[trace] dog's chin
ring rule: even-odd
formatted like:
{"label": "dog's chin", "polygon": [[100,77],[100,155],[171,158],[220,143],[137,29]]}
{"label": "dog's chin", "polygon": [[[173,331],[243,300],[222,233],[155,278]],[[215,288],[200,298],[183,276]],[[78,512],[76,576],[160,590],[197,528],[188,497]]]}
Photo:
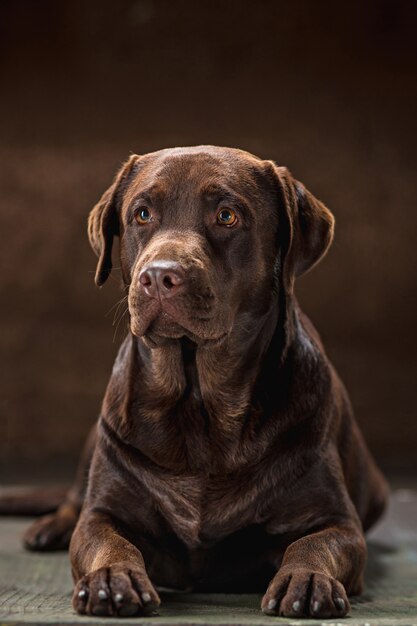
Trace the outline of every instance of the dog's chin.
{"label": "dog's chin", "polygon": [[160,311],[146,326],[144,320],[135,316],[131,316],[131,332],[136,336],[142,338],[149,347],[158,347],[169,344],[174,341],[179,339],[186,338],[198,345],[211,345],[215,346],[222,343],[229,333],[225,332],[212,332],[208,329],[193,329],[188,325],[186,319],[184,322],[176,320],[164,311]]}
{"label": "dog's chin", "polygon": [[158,338],[169,340],[181,338],[185,333],[184,328],[175,320],[164,311],[159,311],[157,314],[146,320],[143,316],[135,315],[131,315],[131,319],[130,326],[132,334],[138,337],[145,338]]}
{"label": "dog's chin", "polygon": [[175,319],[163,310],[154,318],[149,327],[147,332],[160,335],[165,337],[174,339],[182,337],[184,334],[184,327]]}

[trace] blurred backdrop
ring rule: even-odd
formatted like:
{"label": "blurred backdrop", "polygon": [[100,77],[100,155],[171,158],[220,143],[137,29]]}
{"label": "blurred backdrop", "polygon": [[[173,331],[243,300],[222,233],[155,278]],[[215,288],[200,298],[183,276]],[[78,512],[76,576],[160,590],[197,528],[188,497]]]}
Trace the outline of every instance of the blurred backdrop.
{"label": "blurred backdrop", "polygon": [[86,433],[96,417],[115,353],[125,331],[123,322],[115,332],[112,307],[121,296],[117,269],[101,291],[94,286],[95,259],[86,238],[86,216],[130,152],[142,153],[170,146],[209,143],[243,148],[286,166],[335,212],[337,226],[335,243],[322,264],[297,284],[299,300],[323,336],[329,354],[348,386],[359,422],[380,464],[392,473],[416,470],[417,417],[416,302],[417,188],[416,175],[416,110],[415,3],[398,0],[367,0],[360,2],[253,0],[68,0],[2,0],[0,7],[0,130],[1,284],[0,329],[1,352],[0,481],[33,480],[48,473],[56,480],[71,472]]}

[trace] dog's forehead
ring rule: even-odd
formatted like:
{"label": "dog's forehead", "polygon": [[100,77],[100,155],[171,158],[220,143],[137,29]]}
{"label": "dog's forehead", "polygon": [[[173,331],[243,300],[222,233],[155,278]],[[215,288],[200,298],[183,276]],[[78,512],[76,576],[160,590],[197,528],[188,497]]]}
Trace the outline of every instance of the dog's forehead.
{"label": "dog's forehead", "polygon": [[259,175],[263,169],[263,161],[257,157],[244,151],[230,148],[222,148],[211,146],[200,146],[189,148],[174,148],[148,154],[142,156],[138,164],[138,172],[133,184],[134,190],[147,189],[157,190],[162,193],[180,193],[185,190],[197,192],[209,190],[217,185],[248,192],[257,188]]}

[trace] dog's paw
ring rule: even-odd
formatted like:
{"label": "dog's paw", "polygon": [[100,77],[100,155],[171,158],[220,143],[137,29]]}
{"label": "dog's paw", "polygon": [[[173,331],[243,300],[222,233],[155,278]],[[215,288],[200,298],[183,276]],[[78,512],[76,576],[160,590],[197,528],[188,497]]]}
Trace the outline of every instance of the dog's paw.
{"label": "dog's paw", "polygon": [[270,615],[278,615],[288,617],[309,617],[318,618],[343,617],[349,612],[350,607],[346,592],[342,584],[335,579],[324,574],[300,568],[289,571],[278,572],[271,582],[262,601],[261,608],[264,613]]}
{"label": "dog's paw", "polygon": [[76,522],[76,518],[60,516],[59,514],[50,514],[39,519],[32,523],[23,536],[23,544],[26,549],[37,551],[63,550],[68,548],[69,544]]}
{"label": "dog's paw", "polygon": [[136,615],[152,615],[160,604],[159,597],[147,575],[143,570],[133,569],[125,564],[116,564],[108,568],[101,568],[81,578],[76,585],[73,596],[73,607],[78,613],[99,616],[119,616],[126,617]]}

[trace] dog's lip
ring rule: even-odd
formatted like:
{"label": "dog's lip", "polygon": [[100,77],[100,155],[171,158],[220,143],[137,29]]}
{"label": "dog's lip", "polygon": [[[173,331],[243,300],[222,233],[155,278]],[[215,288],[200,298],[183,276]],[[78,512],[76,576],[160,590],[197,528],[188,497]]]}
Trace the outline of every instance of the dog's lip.
{"label": "dog's lip", "polygon": [[[183,331],[184,327],[177,318],[173,316],[168,313],[162,308],[153,318],[150,323],[146,332],[154,332],[163,336],[164,326],[168,332],[176,332],[180,329]],[[162,327],[162,333],[160,328],[159,330],[157,326]]]}
{"label": "dog's lip", "polygon": [[[151,344],[160,345],[170,340],[174,341],[183,337],[187,337],[199,346],[216,347],[222,344],[230,332],[230,328],[224,332],[224,328],[211,329],[211,332],[204,332],[204,326],[213,322],[216,317],[215,311],[196,311],[190,315],[184,314],[170,301],[166,302],[162,299],[153,299],[142,315],[135,305],[131,309],[131,326],[133,334],[147,339]],[[158,321],[168,325],[173,324],[173,334],[169,332],[169,328],[158,328]],[[192,326],[203,324],[201,333]],[[216,334],[216,330],[223,331]]]}
{"label": "dog's lip", "polygon": [[158,333],[145,333],[142,338],[148,345],[148,347],[155,348],[168,345],[177,341],[182,338],[173,338],[157,334]]}
{"label": "dog's lip", "polygon": [[224,333],[220,336],[215,338],[203,339],[184,329],[184,334],[180,337],[175,338],[171,337],[151,331],[150,333],[146,332],[143,336],[152,347],[157,347],[186,338],[190,340],[199,347],[208,348],[216,348],[222,345],[224,341],[228,336],[229,333]]}
{"label": "dog's lip", "polygon": [[201,342],[201,346],[202,345],[213,348],[222,345],[225,340],[229,336],[229,332],[224,332],[218,337],[214,338],[206,339]]}
{"label": "dog's lip", "polygon": [[[162,310],[152,320],[143,334],[150,342],[156,345],[160,345],[166,341],[170,340],[175,341],[184,337],[188,338],[194,343],[199,346],[216,347],[222,344],[223,342],[230,334],[229,330],[225,331],[214,337],[206,337],[198,335],[186,326],[183,325],[180,321],[163,310]],[[173,336],[165,333],[163,328],[155,327],[155,322],[159,315],[162,315],[165,321],[172,322],[176,326],[175,330],[179,331],[177,336]]]}

